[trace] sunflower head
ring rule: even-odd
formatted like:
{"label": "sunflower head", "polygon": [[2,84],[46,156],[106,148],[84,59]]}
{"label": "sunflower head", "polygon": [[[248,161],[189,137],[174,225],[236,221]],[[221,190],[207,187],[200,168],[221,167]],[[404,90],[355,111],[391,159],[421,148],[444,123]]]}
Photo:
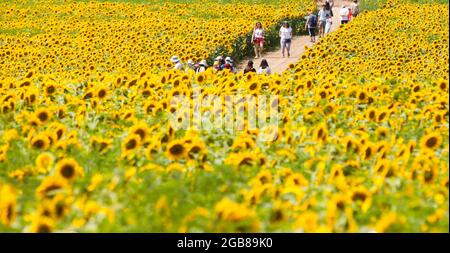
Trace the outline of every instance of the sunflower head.
{"label": "sunflower head", "polygon": [[185,158],[186,154],[187,154],[188,148],[184,141],[176,140],[174,140],[167,145],[166,152],[167,157],[172,160],[179,160]]}
{"label": "sunflower head", "polygon": [[71,181],[75,179],[76,177],[80,177],[84,175],[84,172],[81,166],[79,166],[77,162],[74,159],[70,158],[65,158],[61,160],[56,164],[56,175],[65,180]]}

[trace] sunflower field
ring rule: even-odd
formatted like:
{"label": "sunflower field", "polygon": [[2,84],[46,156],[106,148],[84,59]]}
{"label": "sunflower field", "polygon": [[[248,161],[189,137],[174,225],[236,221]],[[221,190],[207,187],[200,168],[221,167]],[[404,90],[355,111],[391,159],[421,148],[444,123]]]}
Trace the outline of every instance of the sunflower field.
{"label": "sunflower field", "polygon": [[[307,48],[299,61],[281,74],[262,75],[207,71],[199,74],[169,69],[168,60],[173,53],[184,59],[208,59],[220,53],[246,52],[248,45],[245,41],[255,21],[260,19],[269,31],[283,19],[302,21],[307,11],[315,7],[312,1],[224,1],[68,1],[4,1],[0,6],[0,232],[448,232],[449,134],[449,80],[449,23],[448,4],[434,3],[422,4],[391,1],[382,8],[362,13],[347,25],[328,35],[311,48]],[[210,115],[225,115],[229,109],[246,112],[257,95],[270,97],[269,102],[256,106],[275,110],[279,119],[275,127],[252,126],[250,113],[234,113],[224,121],[234,124],[239,131],[227,131],[225,122],[205,128],[200,121]],[[192,110],[198,98],[221,105],[220,109],[206,105],[198,111]],[[194,118],[187,129],[177,129],[171,124],[174,114],[179,122]],[[172,100],[180,94],[189,99],[187,106],[173,105]],[[262,141],[261,134],[271,137]]]}

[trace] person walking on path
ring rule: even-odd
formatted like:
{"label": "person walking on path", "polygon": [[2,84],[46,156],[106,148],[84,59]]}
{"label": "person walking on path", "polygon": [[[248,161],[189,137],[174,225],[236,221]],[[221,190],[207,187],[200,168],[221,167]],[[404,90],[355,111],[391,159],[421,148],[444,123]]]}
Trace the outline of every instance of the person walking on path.
{"label": "person walking on path", "polygon": [[280,42],[282,49],[282,53],[283,59],[285,56],[285,49],[287,52],[288,57],[290,57],[290,49],[292,40],[293,32],[292,34],[292,29],[287,21],[284,21],[282,26],[280,29],[279,34],[280,38]]}
{"label": "person walking on path", "polygon": [[257,74],[271,74],[271,70],[266,59],[262,59],[261,64],[260,62],[260,66],[257,72]]}
{"label": "person walking on path", "polygon": [[172,56],[170,60],[172,60],[170,61],[174,64],[174,68],[172,69],[179,70],[183,70],[183,66],[178,56]]}
{"label": "person walking on path", "polygon": [[351,10],[353,18],[357,17],[357,16],[359,13],[359,7],[358,0],[354,0],[351,6]]}
{"label": "person walking on path", "polygon": [[348,18],[349,12],[348,8],[344,5],[343,5],[340,10],[340,14],[339,12],[340,17],[341,25],[347,24],[348,22]]}
{"label": "person walking on path", "polygon": [[332,0],[326,0],[326,4],[329,4],[332,9],[334,6],[334,1]]}
{"label": "person walking on path", "polygon": [[323,8],[319,11],[318,15],[319,25],[319,38],[323,37],[325,34],[326,19],[327,15],[331,15],[330,11],[326,9],[326,5],[323,5]]}
{"label": "person walking on path", "polygon": [[249,60],[246,67],[245,68],[243,72],[245,74],[249,73],[250,72],[256,72],[255,68],[253,66],[254,62],[253,64],[253,61]]}
{"label": "person walking on path", "polygon": [[325,35],[326,34],[328,34],[331,30],[331,28],[333,23],[331,15],[327,14],[326,19]]}
{"label": "person walking on path", "polygon": [[315,42],[315,31],[317,24],[317,18],[315,14],[311,11],[308,17],[305,25],[305,29],[309,29],[308,30],[311,40],[311,42]]}
{"label": "person walking on path", "polygon": [[261,22],[257,22],[253,31],[252,36],[252,41],[254,45],[255,55],[255,59],[262,57],[262,53],[264,45],[264,30],[262,26]]}

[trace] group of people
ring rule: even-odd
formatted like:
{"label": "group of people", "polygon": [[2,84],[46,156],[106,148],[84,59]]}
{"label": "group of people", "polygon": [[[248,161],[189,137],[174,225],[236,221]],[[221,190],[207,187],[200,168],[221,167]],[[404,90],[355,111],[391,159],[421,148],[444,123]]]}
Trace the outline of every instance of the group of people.
{"label": "group of people", "polygon": [[[183,71],[183,70],[187,72],[192,71],[196,73],[200,73],[206,71],[208,65],[206,60],[202,60],[198,63],[193,62],[192,60],[188,60],[186,66],[182,63],[180,58],[177,56],[172,56],[170,60],[174,64],[173,69]],[[229,57],[218,56],[215,59],[214,63],[212,67],[214,71],[221,71],[226,69],[234,73],[237,73],[237,70],[233,60]],[[243,71],[244,74],[251,72],[254,72],[258,74],[272,74],[268,63],[266,59],[262,59],[259,68],[256,70],[254,67],[254,63],[250,60]]]}
{"label": "group of people", "polygon": [[[316,16],[315,12],[310,12],[306,19],[305,29],[307,29],[309,33],[312,42],[316,42],[316,29],[318,26],[318,32],[319,38],[324,36],[331,31],[331,27],[333,23],[332,17],[334,16],[333,12],[334,0],[326,0]],[[280,42],[282,57],[290,57],[290,52],[293,35],[293,31],[288,22],[284,21],[279,31]],[[254,46],[255,55],[255,59],[261,58],[263,54],[265,34],[264,29],[261,22],[257,22],[252,33],[251,40]],[[201,60],[200,62],[196,63],[189,59],[185,68],[178,56],[172,56],[171,61],[174,65],[174,69],[188,71],[192,70],[196,73],[204,72],[208,67],[206,60]],[[359,14],[359,9],[358,0],[353,0],[352,6],[342,6],[339,12],[341,26],[348,23],[348,22]],[[219,71],[227,69],[236,74],[236,68],[232,59],[229,57],[217,56],[212,67],[215,71]],[[271,72],[269,65],[266,59],[262,59],[258,71],[254,67],[254,62],[249,60],[244,70],[244,74],[251,72],[255,72],[259,74],[270,74]]]}
{"label": "group of people", "polygon": [[[185,67],[178,56],[172,56],[170,60],[174,65],[173,69],[178,70],[185,70],[186,72],[193,71],[196,73],[200,73],[205,71],[208,67],[207,61],[205,60],[204,59],[197,63],[191,60],[188,60],[186,65]],[[216,57],[214,63],[212,67],[215,71],[220,71],[226,69],[234,73],[236,73],[236,68],[234,64],[234,62],[231,57],[227,57],[220,56]]]}
{"label": "group of people", "polygon": [[[331,31],[331,27],[333,23],[332,17],[334,16],[333,12],[334,0],[326,0],[325,4],[321,8],[318,13],[317,16],[312,12],[308,15],[307,20],[304,28],[308,30],[312,43],[316,41],[316,28],[319,28],[318,32],[319,38],[324,36]],[[359,13],[359,7],[358,0],[353,0],[351,6],[347,6],[343,5],[339,11],[340,21],[341,25],[347,24],[352,18],[356,17]]]}
{"label": "group of people", "polygon": [[[264,46],[264,29],[261,22],[257,22],[253,30],[251,40],[254,46],[255,54],[255,59],[261,58]],[[284,21],[279,31],[280,43],[282,50],[282,56],[285,57],[285,53],[287,53],[287,56],[290,57],[290,47],[293,34],[292,29],[287,21]]]}

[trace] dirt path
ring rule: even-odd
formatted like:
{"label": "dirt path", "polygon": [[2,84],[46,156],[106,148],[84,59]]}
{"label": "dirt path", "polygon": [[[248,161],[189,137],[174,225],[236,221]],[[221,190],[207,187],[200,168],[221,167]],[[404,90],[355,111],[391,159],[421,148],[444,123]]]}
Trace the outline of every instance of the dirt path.
{"label": "dirt path", "polygon": [[[278,48],[276,51],[266,52],[264,53],[262,58],[261,58],[257,59],[253,59],[252,57],[245,59],[241,62],[238,68],[239,71],[242,71],[245,67],[248,60],[253,60],[255,69],[259,69],[258,68],[263,57],[264,58],[267,60],[272,71],[272,73],[281,73],[288,68],[289,64],[298,62],[298,61],[305,50],[304,46],[311,47],[315,44],[310,42],[310,38],[308,34],[304,36],[294,36],[292,40],[291,49],[291,56],[288,58],[283,58],[281,53],[281,49]],[[334,14],[333,19],[333,23],[331,28],[331,32],[332,32],[338,29],[340,24],[339,10],[343,3],[349,6],[350,2],[345,0],[334,0],[334,4],[333,11]],[[326,2],[324,1],[318,1],[318,5],[321,2]],[[319,40],[317,35],[316,40],[317,41]]]}

